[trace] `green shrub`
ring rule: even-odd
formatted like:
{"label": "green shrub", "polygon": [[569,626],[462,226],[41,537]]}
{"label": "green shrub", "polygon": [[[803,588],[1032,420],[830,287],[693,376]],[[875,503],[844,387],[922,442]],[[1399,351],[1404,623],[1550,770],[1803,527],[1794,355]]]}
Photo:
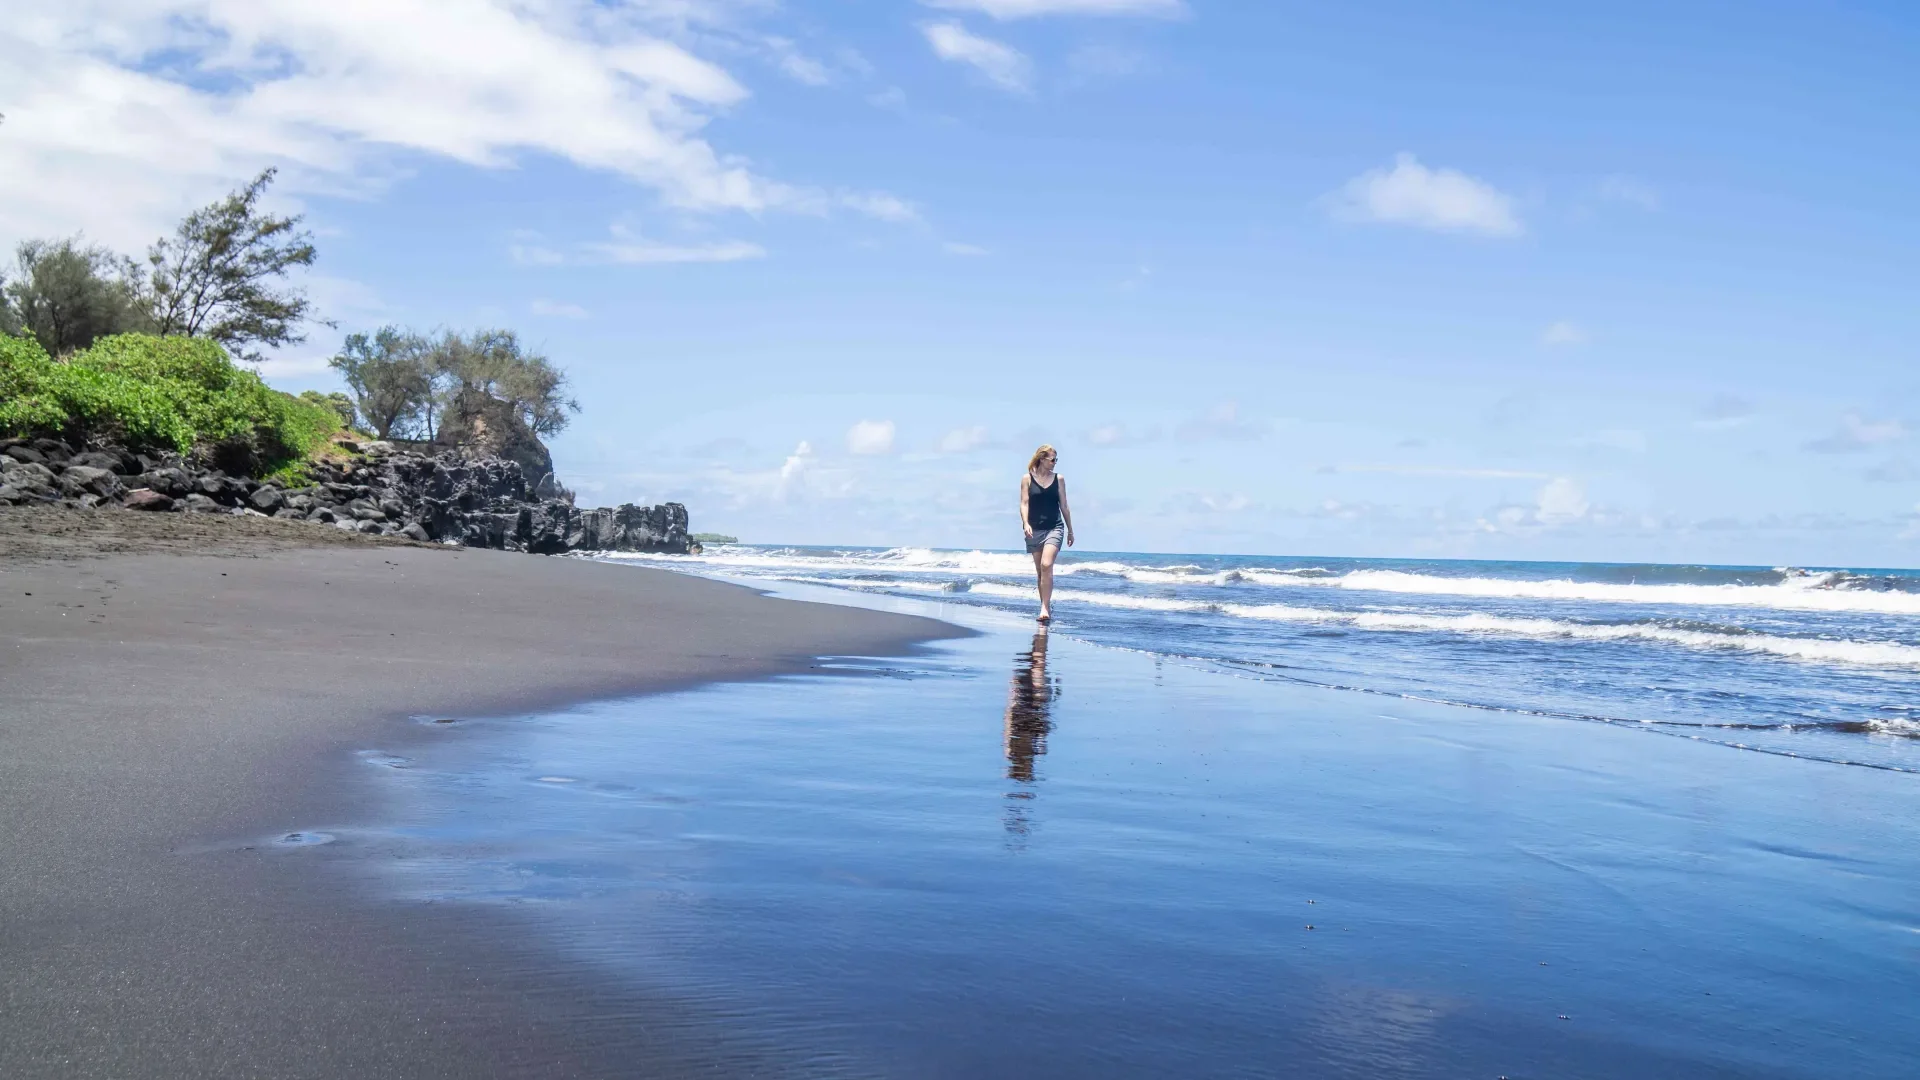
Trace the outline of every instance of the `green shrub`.
{"label": "green shrub", "polygon": [[62,362],[49,359],[30,339],[9,338],[0,343],[0,434],[49,435],[68,438],[104,437],[138,449],[202,449],[231,471],[262,472],[283,468],[316,452],[341,425],[338,413],[327,405],[311,403],[270,388],[255,374],[235,366],[220,345],[203,339],[129,334],[106,337]]}
{"label": "green shrub", "polygon": [[193,446],[193,429],[164,389],[130,377],[54,361],[29,337],[0,338],[0,434],[73,438],[96,434],[141,449],[172,449],[184,452]]}

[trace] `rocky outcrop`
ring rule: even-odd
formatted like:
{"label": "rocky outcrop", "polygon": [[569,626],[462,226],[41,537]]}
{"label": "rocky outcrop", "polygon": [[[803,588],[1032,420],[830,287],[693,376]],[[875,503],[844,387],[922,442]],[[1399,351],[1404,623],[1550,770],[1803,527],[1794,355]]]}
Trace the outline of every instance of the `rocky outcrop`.
{"label": "rocky outcrop", "polygon": [[529,482],[536,485],[554,473],[550,452],[510,404],[481,390],[463,390],[450,404],[436,434],[436,441],[458,447],[465,456],[477,459],[498,458],[516,462]]}
{"label": "rocky outcrop", "polygon": [[432,456],[400,450],[386,443],[340,444],[353,457],[309,465],[310,482],[294,486],[226,474],[208,464],[174,455],[137,455],[111,448],[78,451],[55,440],[0,440],[0,505],[63,502],[85,507],[112,506],[150,512],[255,514],[372,534],[407,536],[417,540],[548,554],[583,551],[689,552],[688,516],[680,503],[579,510],[566,499],[551,497],[551,470],[543,474],[545,490],[535,490],[519,461],[473,456],[471,450]]}

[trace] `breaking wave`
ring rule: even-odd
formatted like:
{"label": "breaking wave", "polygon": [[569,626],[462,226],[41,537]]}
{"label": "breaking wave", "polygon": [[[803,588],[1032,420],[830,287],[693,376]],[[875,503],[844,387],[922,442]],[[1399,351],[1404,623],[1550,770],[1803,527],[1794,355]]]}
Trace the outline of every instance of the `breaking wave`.
{"label": "breaking wave", "polygon": [[[1055,591],[1057,599],[1109,608],[1222,615],[1234,618],[1320,624],[1372,631],[1493,635],[1541,640],[1590,641],[1649,641],[1702,649],[1736,650],[1804,660],[1877,667],[1920,668],[1920,647],[1901,643],[1840,640],[1759,633],[1732,626],[1683,625],[1668,621],[1613,623],[1472,614],[1426,614],[1411,612],[1345,611],[1278,604],[1254,605],[1108,594],[1062,589]],[[976,594],[1025,600],[1038,598],[1035,589],[984,583],[967,590]]]}

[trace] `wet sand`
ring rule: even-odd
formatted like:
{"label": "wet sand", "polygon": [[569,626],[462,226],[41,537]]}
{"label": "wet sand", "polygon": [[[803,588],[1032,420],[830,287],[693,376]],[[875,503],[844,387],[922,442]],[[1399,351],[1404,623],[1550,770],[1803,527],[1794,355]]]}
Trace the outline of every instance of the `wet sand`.
{"label": "wet sand", "polygon": [[362,749],[400,750],[435,731],[420,716],[487,716],[677,687],[805,670],[816,655],[891,655],[959,630],[928,619],[773,599],[713,581],[574,560],[374,542],[311,526],[247,519],[0,509],[0,958],[0,1077],[280,1076],[713,1075],[752,1067],[736,1057],[717,1067],[725,1038],[658,1001],[559,967],[514,937],[515,923],[484,911],[372,903],[277,835],[357,822],[377,804]]}

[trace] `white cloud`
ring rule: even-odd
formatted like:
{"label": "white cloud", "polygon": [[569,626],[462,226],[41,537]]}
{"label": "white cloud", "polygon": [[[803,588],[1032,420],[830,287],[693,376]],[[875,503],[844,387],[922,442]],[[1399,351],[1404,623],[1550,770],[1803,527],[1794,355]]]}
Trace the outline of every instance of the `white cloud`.
{"label": "white cloud", "polygon": [[1178,16],[1186,13],[1185,0],[921,0],[928,6],[942,9],[975,11],[1000,20],[1008,20],[1042,16],[1063,15],[1124,16]]}
{"label": "white cloud", "polygon": [[1854,413],[1849,413],[1842,417],[1841,427],[1831,435],[1806,443],[1806,449],[1822,453],[1850,453],[1864,451],[1873,447],[1903,440],[1907,437],[1908,431],[1900,420],[1869,421]]}
{"label": "white cloud", "polygon": [[814,452],[809,442],[801,441],[793,452],[785,460],[777,473],[777,493],[784,495],[794,485],[800,482],[816,461]]}
{"label": "white cloud", "polygon": [[890,420],[877,421],[861,420],[850,427],[846,435],[846,442],[849,452],[858,455],[880,455],[892,453],[896,431],[894,422]]}
{"label": "white cloud", "polygon": [[[987,444],[989,440],[989,432],[985,426],[976,425],[971,427],[957,428],[946,433],[939,445],[939,452],[953,454],[969,452]],[[889,442],[891,432],[889,428]]]}
{"label": "white cloud", "polygon": [[1009,92],[1024,93],[1029,89],[1032,75],[1031,62],[1023,53],[1003,43],[971,33],[958,23],[925,23],[921,28],[929,44],[941,59],[970,66],[978,71],[993,84]]}
{"label": "white cloud", "polygon": [[777,37],[764,38],[764,44],[781,71],[797,81],[810,86],[824,86],[832,82],[832,73],[825,63],[801,51],[795,43],[788,39]]}
{"label": "white cloud", "polygon": [[838,204],[880,220],[900,223],[919,220],[919,211],[910,203],[897,197],[883,193],[843,193],[837,197]]}
{"label": "white cloud", "polygon": [[222,193],[267,164],[284,167],[282,192],[368,192],[400,172],[409,153],[499,169],[532,152],[624,176],[657,192],[670,205],[693,210],[802,210],[848,200],[766,178],[706,140],[704,125],[748,96],[729,72],[650,32],[659,5],[604,5],[575,0],[340,0],[13,0],[0,27],[0,101],[6,102],[6,169],[0,169],[0,241],[80,230],[123,250],[142,247],[187,209]]}
{"label": "white cloud", "polygon": [[943,245],[944,250],[949,254],[959,256],[976,257],[988,255],[990,253],[986,248],[971,244],[955,242],[948,242]]}
{"label": "white cloud", "polygon": [[1589,341],[1589,336],[1582,328],[1573,323],[1563,320],[1554,322],[1544,329],[1540,337],[1540,342],[1545,345],[1558,347],[1582,345]]}
{"label": "white cloud", "polygon": [[1542,522],[1552,524],[1571,522],[1585,517],[1590,509],[1583,487],[1578,481],[1567,477],[1559,477],[1552,480],[1541,489],[1537,497],[1537,514]]}
{"label": "white cloud", "polygon": [[728,262],[765,257],[766,251],[759,245],[743,241],[722,241],[693,245],[665,243],[648,239],[627,226],[616,224],[610,228],[612,240],[578,245],[580,257],[566,261],[587,261],[634,265],[638,264]]}
{"label": "white cloud", "polygon": [[536,315],[577,319],[587,318],[589,314],[585,308],[577,304],[561,302],[545,299],[535,299],[530,306],[532,313]]}
{"label": "white cloud", "polygon": [[1340,220],[1406,225],[1440,231],[1471,232],[1494,236],[1516,236],[1524,230],[1514,211],[1511,198],[1484,182],[1453,169],[1430,169],[1420,164],[1411,153],[1400,153],[1391,169],[1373,169],[1354,178],[1329,200],[1330,211]]}

